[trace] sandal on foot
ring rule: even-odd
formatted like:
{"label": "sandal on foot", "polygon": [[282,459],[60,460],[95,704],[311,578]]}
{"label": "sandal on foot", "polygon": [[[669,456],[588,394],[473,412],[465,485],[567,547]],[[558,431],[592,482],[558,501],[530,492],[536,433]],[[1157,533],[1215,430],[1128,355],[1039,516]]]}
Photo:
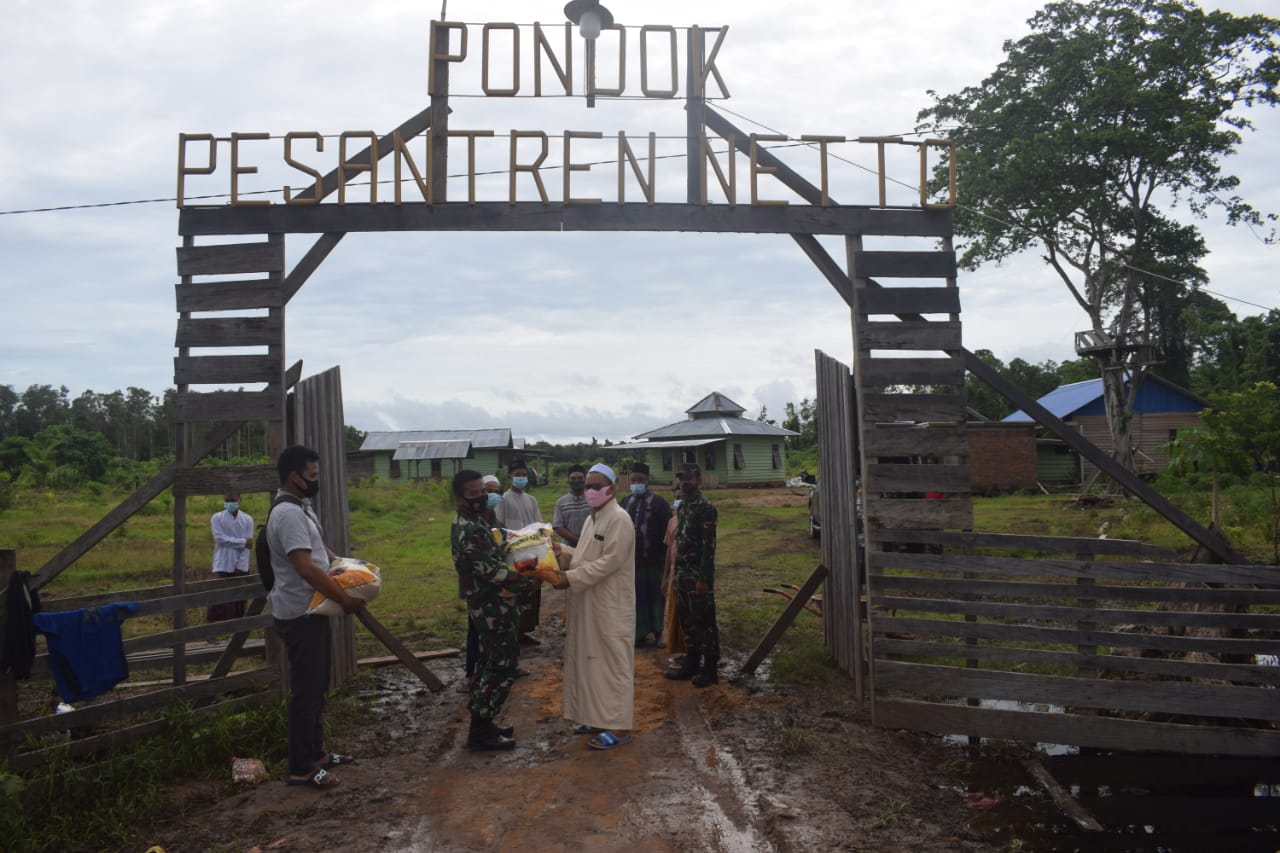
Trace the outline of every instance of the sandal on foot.
{"label": "sandal on foot", "polygon": [[319,789],[324,789],[332,787],[339,783],[339,778],[322,768],[318,768],[310,775],[301,779],[291,777],[286,780],[287,785],[292,786],[307,786]]}
{"label": "sandal on foot", "polygon": [[591,735],[598,734],[605,732],[606,730],[590,726],[583,723],[575,723],[571,728],[572,733],[576,735],[593,734]]}
{"label": "sandal on foot", "polygon": [[621,738],[609,731],[604,731],[589,740],[588,744],[591,748],[602,750],[610,749],[628,744],[632,742],[632,735],[624,735]]}
{"label": "sandal on foot", "polygon": [[333,767],[352,765],[356,763],[356,759],[352,756],[330,753],[325,760],[318,765],[319,769],[327,770]]}

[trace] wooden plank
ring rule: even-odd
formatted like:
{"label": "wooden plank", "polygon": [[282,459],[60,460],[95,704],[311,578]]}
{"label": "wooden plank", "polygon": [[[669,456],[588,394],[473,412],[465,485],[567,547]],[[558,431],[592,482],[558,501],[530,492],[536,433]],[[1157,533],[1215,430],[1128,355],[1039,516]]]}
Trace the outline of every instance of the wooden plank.
{"label": "wooden plank", "polygon": [[174,395],[173,419],[178,423],[271,420],[282,420],[284,411],[282,393],[269,389],[261,392],[220,391],[212,392],[180,392]]}
{"label": "wooden plank", "polygon": [[245,689],[271,682],[278,673],[270,669],[259,669],[248,672],[231,675],[224,678],[125,697],[116,692],[98,704],[81,707],[69,712],[28,719],[6,726],[0,726],[0,743],[19,742],[30,736],[39,736],[75,728],[89,727],[126,719],[131,716],[201,697]]}
{"label": "wooden plank", "polygon": [[964,399],[962,395],[956,394],[931,395],[927,394],[894,394],[873,393],[863,394],[860,401],[863,421],[869,423],[901,421],[922,421],[961,424],[965,419]]}
{"label": "wooden plank", "polygon": [[[887,594],[892,590],[959,596],[1017,598],[1038,598],[1056,600],[1071,600],[1079,588],[1066,582],[1050,583],[943,578],[920,575],[891,575],[875,573],[869,579],[875,595]],[[1280,605],[1280,590],[1207,588],[1197,586],[1179,587],[1127,586],[1100,584],[1092,588],[1098,601],[1152,602],[1171,603],[1190,607],[1198,605]]]}
{"label": "wooden plank", "polygon": [[859,277],[871,278],[955,278],[957,274],[955,253],[947,251],[860,251],[854,253],[853,268]]}
{"label": "wooden plank", "polygon": [[256,279],[252,280],[207,282],[195,284],[175,284],[177,311],[184,312],[247,310],[280,307],[284,304],[279,281],[274,279]]}
{"label": "wooden plank", "polygon": [[1105,829],[1088,811],[1073,799],[1070,795],[1038,760],[1031,758],[1024,758],[1021,763],[1030,776],[1040,784],[1049,794],[1054,803],[1084,831],[1099,832]]}
{"label": "wooden plank", "polygon": [[[9,765],[12,770],[24,772],[37,768],[56,757],[67,757],[80,758],[110,751],[148,739],[164,732],[173,724],[167,718],[144,723],[32,752],[24,753],[14,757]],[[238,697],[199,709],[189,709],[186,713],[190,715],[211,716],[234,713],[276,701],[278,697],[276,693],[269,691]]]}
{"label": "wooden plank", "polygon": [[[118,686],[122,689],[155,685],[131,680],[136,673],[160,670],[173,670],[173,652],[171,648],[152,651],[138,652],[127,656],[130,679]],[[226,650],[225,645],[204,643],[191,646],[184,650],[184,659],[187,664],[192,665],[214,662],[223,656]],[[263,658],[265,654],[265,642],[261,640],[249,640],[237,654],[237,659],[252,658]],[[32,679],[51,680],[47,655],[38,655],[33,666]],[[171,676],[160,683],[171,685],[173,681]]]}
{"label": "wooden plank", "polygon": [[865,505],[865,521],[869,532],[879,528],[907,527],[965,528],[973,526],[972,503],[967,497],[950,497],[941,500],[907,499],[882,499],[867,501]]}
{"label": "wooden plank", "polygon": [[1127,754],[1122,762],[1113,757],[1079,754],[1046,757],[1044,761],[1055,777],[1065,784],[1091,788],[1104,785],[1117,789],[1124,787],[1148,787],[1154,779],[1164,786],[1193,786],[1207,784],[1249,791],[1259,782],[1270,779],[1276,770],[1274,762],[1264,758],[1237,758],[1230,761],[1192,756],[1144,755]]}
{"label": "wooden plank", "polygon": [[299,360],[292,365],[286,370],[284,388],[291,389],[297,385],[300,380],[303,366],[303,362]]}
{"label": "wooden plank", "polygon": [[869,491],[906,492],[938,491],[951,493],[968,492],[970,488],[970,466],[966,464],[893,464],[877,463],[867,465],[867,478],[864,488]]}
{"label": "wooden plank", "polygon": [[278,346],[283,340],[284,329],[282,316],[276,314],[271,316],[253,317],[219,317],[179,318],[174,345],[179,348],[208,347],[243,347]]}
{"label": "wooden plank", "polygon": [[485,201],[474,203],[414,204],[362,203],[299,205],[185,207],[180,210],[178,228],[180,236],[417,231],[557,232],[562,231],[679,231],[715,233],[844,234],[939,237],[950,231],[950,211],[839,206],[824,208],[798,206],[707,205],[680,203],[596,205],[530,202]]}
{"label": "wooden plank", "polygon": [[1170,549],[1134,540],[1074,537],[1042,536],[964,532],[944,532],[896,530],[892,541],[907,543],[915,542],[946,545],[964,548],[989,548],[993,549],[1050,551],[1074,554],[1132,556],[1168,561],[1177,560],[1178,553]]}
{"label": "wooden plank", "polygon": [[866,321],[858,324],[858,345],[865,350],[916,350],[929,351],[933,350],[948,351],[961,349],[961,324],[956,321],[920,321]]}
{"label": "wooden plank", "polygon": [[367,607],[361,607],[355,614],[364,626],[408,668],[434,692],[439,692],[444,689],[444,684],[413,655],[401,641],[368,612]]}
{"label": "wooden plank", "polygon": [[1070,744],[1107,749],[1250,757],[1265,756],[1280,757],[1280,731],[1233,727],[1196,726],[1126,720],[1098,716],[1076,717],[1072,715],[987,709],[960,705],[945,705],[912,700],[880,699],[876,701],[878,724],[882,727],[1034,742]]}
{"label": "wooden plank", "polygon": [[126,654],[141,650],[173,646],[185,643],[213,639],[233,631],[251,630],[269,627],[273,624],[271,615],[267,614],[187,627],[175,630],[125,639],[123,643]]}
{"label": "wooden plank", "polygon": [[279,487],[280,480],[275,465],[263,465],[251,466],[198,467],[184,470],[175,478],[173,489],[174,495],[223,495],[234,492],[244,494],[260,492],[271,492]]}
{"label": "wooden plank", "polygon": [[[147,604],[164,599],[177,600],[177,595],[173,586],[169,584],[164,586],[121,590],[77,596],[56,598],[41,597],[44,611],[62,611],[93,607],[109,603],[130,601]],[[194,596],[204,592],[228,590],[242,590],[247,593],[261,587],[256,575],[250,579],[238,578],[222,578],[188,582],[184,586],[183,596]]]}
{"label": "wooden plank", "polygon": [[243,425],[240,419],[232,422],[221,424],[189,452],[183,460],[175,460],[151,478],[88,530],[44,564],[32,579],[31,588],[37,590],[43,587],[122,523],[171,485],[178,471],[201,460],[237,431]]}
{"label": "wooden plank", "polygon": [[852,284],[844,272],[814,236],[809,234],[791,234],[792,238],[805,253],[850,308],[854,306],[853,288]]}
{"label": "wooden plank", "polygon": [[178,275],[183,276],[284,272],[284,258],[283,245],[274,245],[270,242],[243,243],[182,247],[176,249]]}
{"label": "wooden plank", "polygon": [[[432,660],[458,656],[463,651],[455,648],[445,648],[434,650],[413,652],[414,657],[419,660]],[[379,667],[401,663],[400,657],[393,655],[382,656],[362,657],[357,660],[357,666]]]}
{"label": "wooden plank", "polygon": [[883,660],[876,663],[877,691],[893,690],[931,697],[977,697],[1059,705],[1070,708],[1088,708],[1239,719],[1269,720],[1275,715],[1276,699],[1273,690],[1265,687],[1220,685],[1069,677]]}
{"label": "wooden plank", "polygon": [[[1195,850],[1238,851],[1242,848],[1221,845],[1217,834],[1226,830],[1248,830],[1254,827],[1273,827],[1280,823],[1280,798],[1243,795],[1232,796],[1162,796],[1148,795],[1138,796],[1083,797],[1082,801],[1103,820],[1113,826],[1153,825],[1157,831],[1149,837],[1150,850]],[[1169,844],[1165,833],[1179,830],[1191,830],[1200,836],[1200,844],[1193,847]],[[1263,849],[1271,852],[1277,849],[1273,838]]]}
{"label": "wooden plank", "polygon": [[1092,645],[1126,649],[1241,656],[1274,653],[1276,641],[1269,639],[1242,639],[1211,637],[1184,637],[1137,633],[1113,632],[972,622],[967,621],[886,616],[879,611],[877,600],[871,600],[870,629],[877,634],[920,635],[1016,643],[1033,643],[1044,646],[1075,645]]}
{"label": "wooden plank", "polygon": [[855,289],[855,310],[860,315],[911,314],[959,314],[960,310],[959,289],[952,287],[863,287]]}
{"label": "wooden plank", "polygon": [[879,595],[876,600],[877,607],[890,611],[970,615],[1025,623],[1087,621],[1103,625],[1145,627],[1192,627],[1264,632],[1273,630],[1280,631],[1280,614],[1247,614],[1181,610],[1143,610],[983,601]]}
{"label": "wooden plank", "polygon": [[[209,675],[214,678],[220,678],[227,675],[249,637],[249,631],[236,631],[229,639],[225,650]],[[245,617],[257,617],[264,611],[266,603],[265,595],[261,595],[253,600],[246,609]],[[277,671],[283,675],[283,669]]]}
{"label": "wooden plank", "polygon": [[897,385],[962,385],[964,380],[964,368],[959,358],[865,358],[858,362],[864,389],[872,387],[889,387]]}
{"label": "wooden plank", "polygon": [[1125,673],[1191,680],[1215,680],[1280,686],[1280,667],[1238,665],[1167,659],[1052,651],[1014,647],[924,641],[884,637],[876,640],[877,658],[894,659],[901,657],[930,658],[968,658],[996,663],[1024,665],[1035,664],[1059,668],[1065,673],[1084,667],[1091,667],[1104,672]]}
{"label": "wooden plank", "polygon": [[[1107,579],[1144,581],[1213,583],[1235,585],[1261,584],[1275,586],[1277,579],[1277,568],[1268,566],[1237,566],[1221,564],[1191,564],[1089,560],[1041,559],[954,554],[940,555],[913,553],[890,553],[880,555],[883,567],[926,570],[949,574],[968,572],[1021,576]],[[890,534],[885,541],[893,541]]]}
{"label": "wooden plank", "polygon": [[[16,550],[11,548],[0,548],[0,639],[0,649],[8,639],[7,627],[9,610],[9,585],[17,569]],[[9,671],[0,671],[0,725],[7,725],[16,722],[19,716],[17,683],[14,673]],[[0,763],[6,756],[8,751],[0,748]]]}
{"label": "wooden plank", "polygon": [[941,456],[966,456],[969,452],[966,429],[961,424],[898,425],[886,424],[871,425],[864,423],[862,433],[864,452],[868,459],[919,456],[929,454]]}
{"label": "wooden plank", "polygon": [[756,669],[773,648],[826,578],[829,572],[824,565],[819,564],[789,602],[777,619],[740,668],[742,673],[753,674]]}
{"label": "wooden plank", "polygon": [[244,385],[258,383],[279,383],[283,377],[283,366],[278,355],[226,355],[220,356],[179,356],[174,359],[174,385],[196,385],[207,384],[230,385]]}

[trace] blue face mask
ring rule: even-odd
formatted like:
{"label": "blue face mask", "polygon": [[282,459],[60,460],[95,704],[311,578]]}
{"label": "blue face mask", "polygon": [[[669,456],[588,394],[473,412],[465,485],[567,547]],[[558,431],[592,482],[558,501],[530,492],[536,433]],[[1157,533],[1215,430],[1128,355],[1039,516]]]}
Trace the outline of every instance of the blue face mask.
{"label": "blue face mask", "polygon": [[502,494],[495,492],[487,494],[487,501],[489,509],[496,508],[502,501]]}
{"label": "blue face mask", "polygon": [[237,512],[239,508],[240,504],[237,502],[226,501],[228,502],[224,502],[224,508],[226,512],[232,513]]}
{"label": "blue face mask", "polygon": [[647,488],[645,484],[630,484],[630,490],[633,495],[642,495],[646,492]]}
{"label": "blue face mask", "polygon": [[526,488],[528,484],[528,477],[513,477],[511,482],[513,487],[522,490]]}

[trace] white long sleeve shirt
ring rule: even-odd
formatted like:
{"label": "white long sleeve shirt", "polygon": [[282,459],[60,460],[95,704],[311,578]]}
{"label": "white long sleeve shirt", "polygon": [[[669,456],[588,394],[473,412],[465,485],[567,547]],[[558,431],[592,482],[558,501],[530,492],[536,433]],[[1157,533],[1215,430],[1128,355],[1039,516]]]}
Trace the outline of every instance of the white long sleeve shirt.
{"label": "white long sleeve shirt", "polygon": [[252,517],[242,510],[233,515],[225,510],[214,514],[211,518],[211,525],[214,542],[214,551],[212,569],[215,573],[249,572],[249,550],[245,541],[253,536],[254,524]]}

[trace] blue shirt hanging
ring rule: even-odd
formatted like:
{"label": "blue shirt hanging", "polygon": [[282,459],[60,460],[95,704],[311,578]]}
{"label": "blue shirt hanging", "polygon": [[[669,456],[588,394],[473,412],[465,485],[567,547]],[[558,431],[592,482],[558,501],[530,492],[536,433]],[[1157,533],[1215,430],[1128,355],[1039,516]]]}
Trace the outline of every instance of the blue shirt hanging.
{"label": "blue shirt hanging", "polygon": [[97,608],[35,614],[33,618],[37,629],[46,636],[50,667],[60,696],[67,703],[90,699],[108,691],[129,675],[124,650],[120,623],[137,610],[138,605],[132,602],[105,604]]}

